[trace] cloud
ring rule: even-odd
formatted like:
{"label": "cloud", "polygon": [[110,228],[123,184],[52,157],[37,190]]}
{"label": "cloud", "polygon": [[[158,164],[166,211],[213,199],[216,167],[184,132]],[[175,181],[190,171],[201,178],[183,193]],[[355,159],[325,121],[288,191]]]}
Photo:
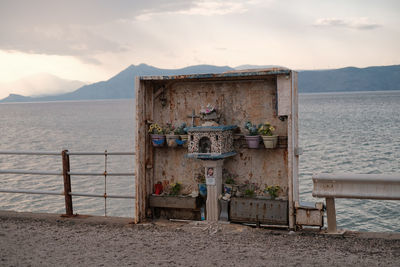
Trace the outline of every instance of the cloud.
{"label": "cloud", "polygon": [[119,0],[115,1],[99,0],[90,0],[80,1],[74,0],[64,1],[42,0],[31,1],[9,0],[1,0],[0,5],[0,50],[11,52],[15,51],[24,53],[67,56],[73,56],[86,63],[93,64],[101,64],[97,56],[106,53],[118,53],[128,51],[134,44],[125,43],[125,36],[114,32],[122,20],[133,20],[137,16],[151,12],[169,12],[189,9],[194,6],[194,1],[184,0],[158,0],[136,1]]}
{"label": "cloud", "polygon": [[372,22],[369,18],[363,17],[359,17],[361,18],[351,18],[347,19],[333,18],[321,18],[317,19],[313,25],[315,26],[322,27],[341,27],[354,29],[365,30],[371,30],[383,26],[379,24],[374,22]]}
{"label": "cloud", "polygon": [[141,31],[124,22],[134,22],[138,20],[150,20],[153,16],[162,14],[173,15],[179,14],[186,15],[199,15],[203,16],[222,15],[246,12],[246,4],[251,5],[254,0],[245,1],[241,0],[153,0],[139,1],[117,0],[113,1],[105,0],[87,0],[83,1],[73,0],[64,1],[44,0],[29,1],[15,0],[1,0],[0,5],[0,50],[11,52],[18,52],[34,54],[69,56],[75,57],[88,64],[102,64],[99,60],[102,54],[119,53],[134,49],[142,41],[136,38]]}
{"label": "cloud", "polygon": [[207,16],[222,15],[243,13],[247,11],[246,4],[254,4],[252,0],[244,1],[237,1],[209,0],[203,0],[201,1],[193,1],[191,4],[184,7],[180,6],[174,8],[169,10],[162,9],[154,10],[148,10],[148,12],[144,12],[137,16],[136,15],[136,19],[143,21],[150,20],[154,16],[162,14],[171,14],[194,15]]}
{"label": "cloud", "polygon": [[0,39],[0,49],[7,51],[16,51],[33,54],[59,55],[64,56],[73,56],[78,58],[84,62],[94,64],[101,64],[95,59],[95,55],[104,52],[122,52],[127,50],[123,45],[108,39],[98,34],[92,30],[81,26],[63,25],[36,25],[29,29],[22,27],[14,27],[12,31],[7,31],[0,25],[2,36]]}
{"label": "cloud", "polygon": [[234,13],[243,13],[247,11],[243,1],[239,2],[233,1],[200,1],[194,6],[189,9],[180,11],[177,13],[192,15],[201,15],[205,16],[218,15],[224,15]]}

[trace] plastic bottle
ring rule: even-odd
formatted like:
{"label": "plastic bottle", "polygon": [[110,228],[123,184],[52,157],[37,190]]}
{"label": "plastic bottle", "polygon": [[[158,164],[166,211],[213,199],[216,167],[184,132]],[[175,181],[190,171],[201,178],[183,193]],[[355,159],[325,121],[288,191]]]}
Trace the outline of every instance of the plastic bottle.
{"label": "plastic bottle", "polygon": [[205,219],[205,209],[204,205],[203,205],[200,210],[201,212],[201,220],[204,221]]}

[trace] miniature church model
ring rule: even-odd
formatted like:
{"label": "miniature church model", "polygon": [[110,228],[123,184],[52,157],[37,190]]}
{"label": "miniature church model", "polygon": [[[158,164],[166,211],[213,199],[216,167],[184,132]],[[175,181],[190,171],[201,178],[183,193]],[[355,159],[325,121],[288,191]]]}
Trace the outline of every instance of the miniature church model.
{"label": "miniature church model", "polygon": [[189,136],[188,153],[188,157],[203,159],[221,159],[232,156],[237,155],[233,148],[233,131],[237,127],[233,125],[228,126],[205,126],[191,127],[187,129]]}
{"label": "miniature church model", "polygon": [[218,125],[217,121],[219,120],[216,109],[209,104],[206,109],[201,109],[201,118],[204,122],[202,126],[193,126],[188,128],[187,130],[189,137],[188,152],[187,157],[192,158],[216,160],[214,159],[221,159],[236,155],[233,146],[233,131],[238,127],[235,125]]}

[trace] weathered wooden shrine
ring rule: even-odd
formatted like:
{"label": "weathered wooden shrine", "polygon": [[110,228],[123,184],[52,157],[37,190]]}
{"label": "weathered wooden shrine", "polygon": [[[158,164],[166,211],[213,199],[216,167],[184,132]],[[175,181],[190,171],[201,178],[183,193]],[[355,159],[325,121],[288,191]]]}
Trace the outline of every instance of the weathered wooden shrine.
{"label": "weathered wooden shrine", "polygon": [[[162,216],[173,218],[219,220],[221,215],[221,198],[227,200],[230,213],[223,218],[236,221],[286,225],[293,230],[295,226],[295,203],[298,199],[298,108],[297,73],[286,68],[274,68],[212,74],[204,74],[169,76],[145,76],[136,78],[136,218],[138,222],[154,216]],[[244,127],[249,121],[259,133],[251,133],[256,136],[264,131],[260,124],[269,126],[276,138],[269,145],[259,137],[252,145],[246,141],[251,127]],[[179,129],[187,135],[179,137],[176,131],[171,143],[169,137],[164,142],[165,126],[187,125]],[[207,195],[203,195],[196,180],[200,176],[206,177]],[[230,178],[234,177],[234,193],[224,187],[227,183],[226,172]],[[154,134],[154,129],[159,130],[157,136],[150,136],[149,131]]]}

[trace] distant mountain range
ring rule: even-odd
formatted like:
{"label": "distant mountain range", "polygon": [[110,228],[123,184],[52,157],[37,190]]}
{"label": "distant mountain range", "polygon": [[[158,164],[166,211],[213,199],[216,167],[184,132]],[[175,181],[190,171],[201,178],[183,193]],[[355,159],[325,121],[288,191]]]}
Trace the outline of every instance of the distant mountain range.
{"label": "distant mountain range", "polygon": [[[208,73],[222,73],[227,71],[268,67],[277,67],[269,65],[267,66],[244,65],[234,68],[226,66],[200,65],[192,66],[180,69],[160,69],[144,64],[136,65],[132,65],[115,76],[106,81],[99,82],[83,86],[72,92],[50,96],[36,97],[28,97],[15,94],[11,94],[0,102],[21,102],[44,101],[67,100],[83,100],[110,99],[133,98],[135,94],[134,81],[135,76],[154,75],[178,75]],[[299,71],[298,85],[300,92],[339,92],[362,91],[395,90],[400,90],[400,65],[394,65],[392,66],[385,66],[361,68],[348,67],[346,68],[326,70],[309,70]]]}
{"label": "distant mountain range", "polygon": [[51,95],[61,94],[73,91],[83,86],[88,83],[79,81],[62,79],[54,75],[46,73],[37,73],[39,74],[30,75],[16,81],[4,83],[0,83],[0,95],[4,97],[1,92],[7,91],[11,91],[15,94],[24,95],[34,97],[39,97]]}
{"label": "distant mountain range", "polygon": [[375,91],[396,90],[400,90],[400,65],[393,65],[391,66],[385,66],[361,68],[350,67],[330,70],[304,71],[299,71],[298,86],[301,92],[339,92],[362,91]]}

